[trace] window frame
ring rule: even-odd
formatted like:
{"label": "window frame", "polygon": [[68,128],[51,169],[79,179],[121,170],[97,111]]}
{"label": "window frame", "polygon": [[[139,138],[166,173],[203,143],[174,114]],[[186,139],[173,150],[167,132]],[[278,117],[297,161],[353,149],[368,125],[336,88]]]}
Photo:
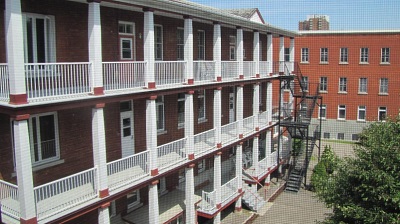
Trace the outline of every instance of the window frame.
{"label": "window frame", "polygon": [[[326,115],[327,109],[326,111],[327,105],[325,104],[323,104],[319,106],[319,108],[318,119],[322,119],[324,120],[326,119]],[[323,110],[324,114],[323,112],[324,116],[321,116]]]}
{"label": "window frame", "polygon": [[301,51],[301,63],[309,63],[309,48],[302,48]]}
{"label": "window frame", "polygon": [[177,61],[183,61],[184,59],[184,44],[185,42],[184,37],[185,39],[184,32],[184,28],[180,27],[177,27],[176,35],[177,39],[176,38],[177,44]]}
{"label": "window frame", "polygon": [[390,64],[390,48],[388,47],[384,47],[386,48],[381,48],[381,62],[379,63],[384,64]]}
{"label": "window frame", "polygon": [[[163,59],[163,26],[159,24],[155,24],[154,27],[154,56],[156,61],[162,61]],[[159,34],[160,32],[160,41],[159,43],[157,39],[158,39],[157,34]],[[158,55],[157,50],[159,46],[160,48],[160,52],[158,52],[162,55]],[[159,32],[158,30],[159,28]]]}
{"label": "window frame", "polygon": [[197,165],[197,172],[198,174],[203,173],[206,169],[206,159],[203,159],[199,161]]}
{"label": "window frame", "polygon": [[342,64],[348,64],[348,48],[346,47],[342,47],[341,49],[340,47],[340,52],[339,63]]}
{"label": "window frame", "polygon": [[[197,41],[198,53],[198,60],[205,60],[206,44],[206,37],[205,30],[198,30],[197,33],[197,37],[198,43]],[[202,38],[200,37],[203,36]]]}
{"label": "window frame", "polygon": [[[364,105],[360,105],[359,107],[358,105],[357,120],[358,121],[360,121],[365,122],[366,120],[366,106]],[[361,118],[360,113],[361,112],[365,113],[364,114],[363,116],[365,117]]]}
{"label": "window frame", "polygon": [[369,48],[365,47],[361,48],[360,49],[360,64],[369,64]]}
{"label": "window frame", "polygon": [[320,84],[319,91],[322,92],[327,92],[328,90],[327,91],[328,83],[328,77],[324,76],[321,76],[320,79]]}
{"label": "window frame", "polygon": [[[198,89],[197,94],[198,102],[197,100],[198,108],[198,122],[202,122],[206,120],[206,92],[204,88],[203,90],[199,90]],[[204,116],[199,116],[202,114]]]}
{"label": "window frame", "polygon": [[329,63],[329,54],[328,54],[329,52],[327,47],[322,47],[324,48],[320,48],[320,62],[321,64],[325,64]]}
{"label": "window frame", "polygon": [[[133,40],[132,38],[122,37],[118,38],[120,39],[120,60],[133,60]],[[123,43],[125,41],[130,41],[130,56],[129,58],[125,58],[124,56],[124,52]]]}
{"label": "window frame", "polygon": [[[385,122],[387,118],[387,107],[385,106],[381,106],[379,107],[378,108],[378,121]],[[384,114],[382,114],[384,117],[385,118],[381,118],[381,111],[382,112],[384,112]]]}
{"label": "window frame", "polygon": [[[178,122],[178,126],[179,128],[184,126],[185,120],[185,97],[186,99],[185,93],[178,93],[177,106]],[[180,109],[184,110],[180,112]],[[181,105],[182,104],[184,105]]]}
{"label": "window frame", "polygon": [[[126,197],[127,203],[126,201],[127,210],[131,210],[133,209],[140,204],[140,190],[136,190],[129,192],[126,196]],[[138,199],[132,202],[133,203],[128,203],[128,199],[132,197],[133,197],[136,196],[137,198]]]}
{"label": "window frame", "polygon": [[[368,78],[364,77],[360,77],[362,78],[359,78],[359,84],[358,93],[361,94],[367,94],[368,92]],[[365,83],[362,81],[365,80]]]}
{"label": "window frame", "polygon": [[[338,105],[338,114],[337,119],[340,120],[346,120],[346,105]],[[341,115],[341,111],[344,111],[344,115],[342,118]]]}
{"label": "window frame", "polygon": [[303,91],[308,92],[309,90],[309,77],[307,76],[302,76],[302,81],[304,89]]}
{"label": "window frame", "polygon": [[347,93],[347,77],[339,77],[339,93]]}
{"label": "window frame", "polygon": [[[155,102],[156,102],[156,120],[157,132],[161,132],[165,131],[165,111],[164,96],[158,96]],[[162,107],[162,113],[160,118],[159,110],[159,107]],[[161,118],[162,118],[161,122],[160,119]]]}
{"label": "window frame", "polygon": [[388,90],[389,80],[388,78],[380,78],[379,85],[379,95],[387,95],[389,94]]}
{"label": "window frame", "polygon": [[[236,40],[236,36],[232,35],[230,35],[229,38],[229,57],[231,61],[235,61],[237,59],[237,55],[235,54],[237,54],[236,45],[237,45]],[[245,54],[244,51],[243,54]]]}

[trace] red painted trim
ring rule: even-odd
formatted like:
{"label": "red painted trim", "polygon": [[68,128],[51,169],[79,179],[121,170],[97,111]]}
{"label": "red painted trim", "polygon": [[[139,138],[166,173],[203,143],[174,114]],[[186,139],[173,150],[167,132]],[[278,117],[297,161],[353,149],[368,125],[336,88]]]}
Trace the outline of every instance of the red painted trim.
{"label": "red painted trim", "polygon": [[270,182],[268,182],[264,184],[266,185],[264,186],[270,186]]}
{"label": "red painted trim", "polygon": [[256,74],[256,78],[260,78],[260,74]]}
{"label": "red painted trim", "polygon": [[257,128],[256,126],[255,131],[259,131],[260,130],[258,126]]}
{"label": "red painted trim", "polygon": [[240,187],[238,190],[238,193],[242,193],[243,191],[242,187],[241,189]]}
{"label": "red painted trim", "polygon": [[272,125],[272,122],[270,120],[269,125]]}
{"label": "red painted trim", "polygon": [[191,160],[195,159],[195,155],[193,153],[188,155],[188,159]]}
{"label": "red painted trim", "polygon": [[243,138],[243,134],[239,134],[239,139],[242,139]]}
{"label": "red painted trim", "polygon": [[100,95],[104,95],[104,87],[94,87],[93,90],[93,95],[97,95],[96,96]]}
{"label": "red painted trim", "polygon": [[239,75],[239,79],[244,79],[244,75]]}
{"label": "red painted trim", "polygon": [[105,107],[105,103],[99,103],[95,105],[96,110],[97,109],[104,108]]}
{"label": "red painted trim", "polygon": [[28,103],[27,98],[27,94],[10,94],[9,97],[9,103],[15,105],[27,104]]}
{"label": "red painted trim", "polygon": [[194,83],[194,79],[188,79],[187,82],[188,85],[193,85]]}
{"label": "red painted trim", "polygon": [[109,202],[105,203],[100,206],[103,210],[104,209],[110,206],[111,203]]}
{"label": "red painted trim", "polygon": [[269,73],[269,76],[273,76],[273,73]]}
{"label": "red painted trim", "polygon": [[28,120],[30,116],[30,114],[22,114],[21,115],[17,115],[13,118],[17,121]]}
{"label": "red painted trim", "polygon": [[154,168],[156,169],[151,170],[151,176],[155,176],[158,175],[158,168]]}
{"label": "red painted trim", "polygon": [[218,203],[216,206],[217,209],[220,209],[221,207],[221,203]]}
{"label": "red painted trim", "polygon": [[109,196],[109,189],[107,188],[108,189],[99,190],[99,196],[100,198],[104,198],[108,196]]}
{"label": "red painted trim", "polygon": [[217,143],[217,148],[222,148],[222,143]]}
{"label": "red painted trim", "polygon": [[156,87],[156,83],[154,82],[148,82],[148,87],[146,88],[151,89],[155,89]]}
{"label": "red painted trim", "polygon": [[189,163],[188,168],[194,168],[195,166],[195,164],[193,163],[191,164],[190,165]]}
{"label": "red painted trim", "polygon": [[157,185],[159,182],[159,180],[155,180],[150,183],[152,185]]}
{"label": "red painted trim", "polygon": [[257,176],[253,176],[253,180],[257,182],[259,182],[258,177]]}
{"label": "red painted trim", "polygon": [[153,95],[148,98],[151,100],[156,100],[157,99],[157,95]]}
{"label": "red painted trim", "polygon": [[21,217],[20,220],[20,224],[36,224],[38,223],[37,218],[38,217],[29,218],[31,219],[25,219]]}
{"label": "red painted trim", "polygon": [[242,211],[242,207],[235,207],[235,211],[237,212],[241,212]]}
{"label": "red painted trim", "polygon": [[215,154],[217,155],[222,155],[222,152],[220,151]]}
{"label": "red painted trim", "polygon": [[217,82],[221,82],[222,81],[222,77],[221,76],[217,76]]}
{"label": "red painted trim", "polygon": [[190,90],[186,93],[192,95],[194,94],[194,90]]}

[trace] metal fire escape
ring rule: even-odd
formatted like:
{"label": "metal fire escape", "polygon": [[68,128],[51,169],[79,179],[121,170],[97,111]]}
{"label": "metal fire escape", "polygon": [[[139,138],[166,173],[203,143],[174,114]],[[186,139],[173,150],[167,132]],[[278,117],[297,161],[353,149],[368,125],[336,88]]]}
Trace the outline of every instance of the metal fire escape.
{"label": "metal fire escape", "polygon": [[302,73],[298,64],[296,62],[290,70],[285,64],[285,71],[292,70],[292,74],[288,75],[281,75],[280,80],[281,94],[283,89],[290,90],[290,94],[292,95],[291,102],[286,103],[282,103],[282,93],[280,96],[280,112],[279,121],[280,129],[283,130],[280,136],[285,135],[285,131],[292,139],[291,151],[292,159],[289,165],[288,174],[286,185],[286,191],[298,192],[303,182],[306,188],[307,185],[307,170],[314,148],[318,147],[318,160],[319,156],[321,143],[321,120],[319,120],[319,124],[311,124],[312,116],[316,107],[322,104],[322,96],[319,95],[319,83],[310,83],[303,79]]}

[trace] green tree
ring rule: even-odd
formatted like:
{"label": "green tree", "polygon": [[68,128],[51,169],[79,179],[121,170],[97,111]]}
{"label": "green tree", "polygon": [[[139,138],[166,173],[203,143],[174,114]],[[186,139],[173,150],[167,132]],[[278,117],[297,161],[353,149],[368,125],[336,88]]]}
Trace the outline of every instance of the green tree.
{"label": "green tree", "polygon": [[360,142],[354,148],[355,154],[355,158],[345,158],[338,166],[331,178],[322,179],[320,184],[326,188],[326,189],[316,191],[317,195],[325,204],[333,209],[333,214],[324,222],[332,223],[400,223],[400,118],[385,122],[378,122],[370,124],[368,128],[363,131],[360,137]]}

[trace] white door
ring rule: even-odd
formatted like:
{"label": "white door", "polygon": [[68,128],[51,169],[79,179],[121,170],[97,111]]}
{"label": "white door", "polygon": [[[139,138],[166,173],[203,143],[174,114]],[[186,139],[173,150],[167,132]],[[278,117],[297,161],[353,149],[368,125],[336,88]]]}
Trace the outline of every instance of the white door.
{"label": "white door", "polygon": [[120,117],[121,135],[121,145],[122,157],[126,157],[135,154],[134,145],[133,116],[133,111],[125,111],[120,113]]}
{"label": "white door", "polygon": [[232,88],[230,93],[229,96],[229,123],[231,123],[235,121],[235,93],[234,88]]}

